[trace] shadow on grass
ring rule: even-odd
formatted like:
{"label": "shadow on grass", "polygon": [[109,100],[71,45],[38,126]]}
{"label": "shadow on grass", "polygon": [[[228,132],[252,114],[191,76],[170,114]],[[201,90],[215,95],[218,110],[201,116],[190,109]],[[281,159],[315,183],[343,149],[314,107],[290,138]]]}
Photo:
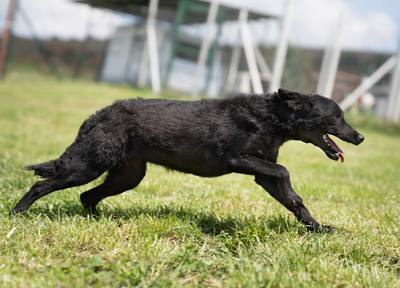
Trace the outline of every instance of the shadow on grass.
{"label": "shadow on grass", "polygon": [[202,233],[214,236],[222,234],[233,236],[242,233],[256,234],[262,236],[273,230],[278,233],[284,233],[291,232],[299,227],[297,223],[281,215],[273,216],[267,216],[257,217],[253,215],[239,216],[230,214],[223,216],[218,216],[215,212],[208,210],[208,211],[181,206],[172,203],[167,205],[162,205],[147,207],[139,206],[129,209],[122,210],[116,209],[102,210],[102,217],[113,217],[123,219],[130,219],[139,217],[146,214],[148,217],[161,219],[165,218],[174,217],[180,220],[191,224],[199,228]]}
{"label": "shadow on grass", "polygon": [[308,233],[307,229],[295,220],[279,214],[270,216],[265,216],[257,217],[253,215],[239,216],[230,214],[220,217],[210,210],[206,211],[189,207],[180,206],[173,203],[164,205],[150,206],[146,206],[138,205],[132,208],[126,209],[119,209],[104,207],[101,208],[100,216],[89,214],[80,204],[73,201],[66,203],[54,204],[32,207],[20,217],[35,218],[41,214],[51,221],[57,220],[59,221],[68,217],[76,217],[77,215],[83,217],[90,217],[95,220],[106,219],[113,219],[130,220],[144,216],[156,219],[165,219],[172,217],[188,223],[199,228],[202,233],[214,236],[225,234],[231,236],[244,233],[248,234],[252,234],[263,237],[273,231],[278,234],[297,232],[300,236]]}

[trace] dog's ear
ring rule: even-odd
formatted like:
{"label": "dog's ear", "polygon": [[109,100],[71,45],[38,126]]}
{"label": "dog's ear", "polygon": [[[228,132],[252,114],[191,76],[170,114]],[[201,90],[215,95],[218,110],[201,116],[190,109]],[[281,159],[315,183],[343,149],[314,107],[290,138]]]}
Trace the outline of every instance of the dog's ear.
{"label": "dog's ear", "polygon": [[278,88],[278,93],[279,97],[284,104],[289,108],[289,110],[302,113],[306,113],[310,111],[312,109],[312,105],[309,100],[308,96],[302,93],[292,91],[280,88],[279,90]]}
{"label": "dog's ear", "polygon": [[286,89],[280,88],[278,90],[278,94],[281,100],[285,101],[291,98],[293,98],[293,94],[297,93]]}

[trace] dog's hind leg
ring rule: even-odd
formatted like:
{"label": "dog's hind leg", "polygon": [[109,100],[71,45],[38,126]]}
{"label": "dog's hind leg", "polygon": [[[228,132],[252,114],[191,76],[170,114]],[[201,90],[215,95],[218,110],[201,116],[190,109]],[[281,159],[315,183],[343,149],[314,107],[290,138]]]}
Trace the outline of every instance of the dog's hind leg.
{"label": "dog's hind leg", "polygon": [[295,215],[298,220],[299,221],[305,224],[307,228],[311,231],[320,232],[330,232],[333,228],[329,226],[324,226],[320,224],[312,217],[307,209],[303,203],[295,205],[290,205],[286,202],[284,200],[279,190],[279,187],[275,179],[266,177],[256,176],[254,181],[261,186],[274,198],[284,206]]}
{"label": "dog's hind leg", "polygon": [[135,188],[141,181],[145,175],[146,171],[146,163],[143,159],[134,158],[126,165],[122,167],[110,170],[109,171],[106,180],[100,185],[88,191],[81,194],[80,198],[84,208],[88,210],[93,213],[97,213],[96,206],[101,200],[107,197],[119,194],[127,190]]}
{"label": "dog's hind leg", "polygon": [[23,197],[16,205],[12,210],[12,214],[18,214],[23,212],[30,207],[33,202],[46,195],[55,191],[73,187],[83,185],[92,181],[100,176],[103,172],[89,167],[85,165],[81,165],[81,167],[72,171],[68,170],[51,177],[45,180],[36,182],[32,187]]}

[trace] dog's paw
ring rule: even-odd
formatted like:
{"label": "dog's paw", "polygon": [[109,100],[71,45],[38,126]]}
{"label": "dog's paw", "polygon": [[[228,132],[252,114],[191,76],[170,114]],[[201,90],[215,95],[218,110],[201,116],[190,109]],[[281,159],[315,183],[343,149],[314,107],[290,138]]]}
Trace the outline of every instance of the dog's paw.
{"label": "dog's paw", "polygon": [[307,229],[311,232],[313,232],[323,234],[330,234],[334,233],[335,229],[333,226],[323,225],[319,224],[318,226],[308,225],[307,224]]}
{"label": "dog's paw", "polygon": [[25,211],[26,210],[21,210],[14,208],[9,213],[10,218],[11,216],[15,216],[22,215]]}

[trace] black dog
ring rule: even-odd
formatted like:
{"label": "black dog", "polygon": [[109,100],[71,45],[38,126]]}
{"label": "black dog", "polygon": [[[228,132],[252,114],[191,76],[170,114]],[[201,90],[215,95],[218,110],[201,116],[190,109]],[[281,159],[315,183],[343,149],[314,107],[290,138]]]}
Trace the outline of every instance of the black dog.
{"label": "black dog", "polygon": [[324,231],[330,229],[314,220],[305,207],[301,198],[292,189],[288,172],[283,166],[276,164],[279,147],[288,140],[298,140],[318,146],[332,160],[344,159],[343,153],[327,135],[332,134],[347,142],[359,145],[365,138],[345,122],[341,108],[333,101],[318,95],[310,95],[279,89],[278,93],[259,95],[242,95],[222,100],[206,100],[191,102],[156,99],[147,100],[139,99],[119,101],[101,110],[83,122],[76,139],[59,158],[42,164],[27,166],[26,170],[34,170],[35,174],[48,179],[36,183],[13,209],[13,213],[20,213],[26,210],[34,201],[54,191],[85,184],[97,178],[108,170],[108,175],[104,183],[82,194],[80,198],[84,207],[96,213],[96,206],[102,199],[135,188],[145,176],[147,162],[157,164],[171,169],[206,177],[215,177],[234,172],[256,176],[254,180],[272,195],[278,201],[288,209],[311,230]]}

